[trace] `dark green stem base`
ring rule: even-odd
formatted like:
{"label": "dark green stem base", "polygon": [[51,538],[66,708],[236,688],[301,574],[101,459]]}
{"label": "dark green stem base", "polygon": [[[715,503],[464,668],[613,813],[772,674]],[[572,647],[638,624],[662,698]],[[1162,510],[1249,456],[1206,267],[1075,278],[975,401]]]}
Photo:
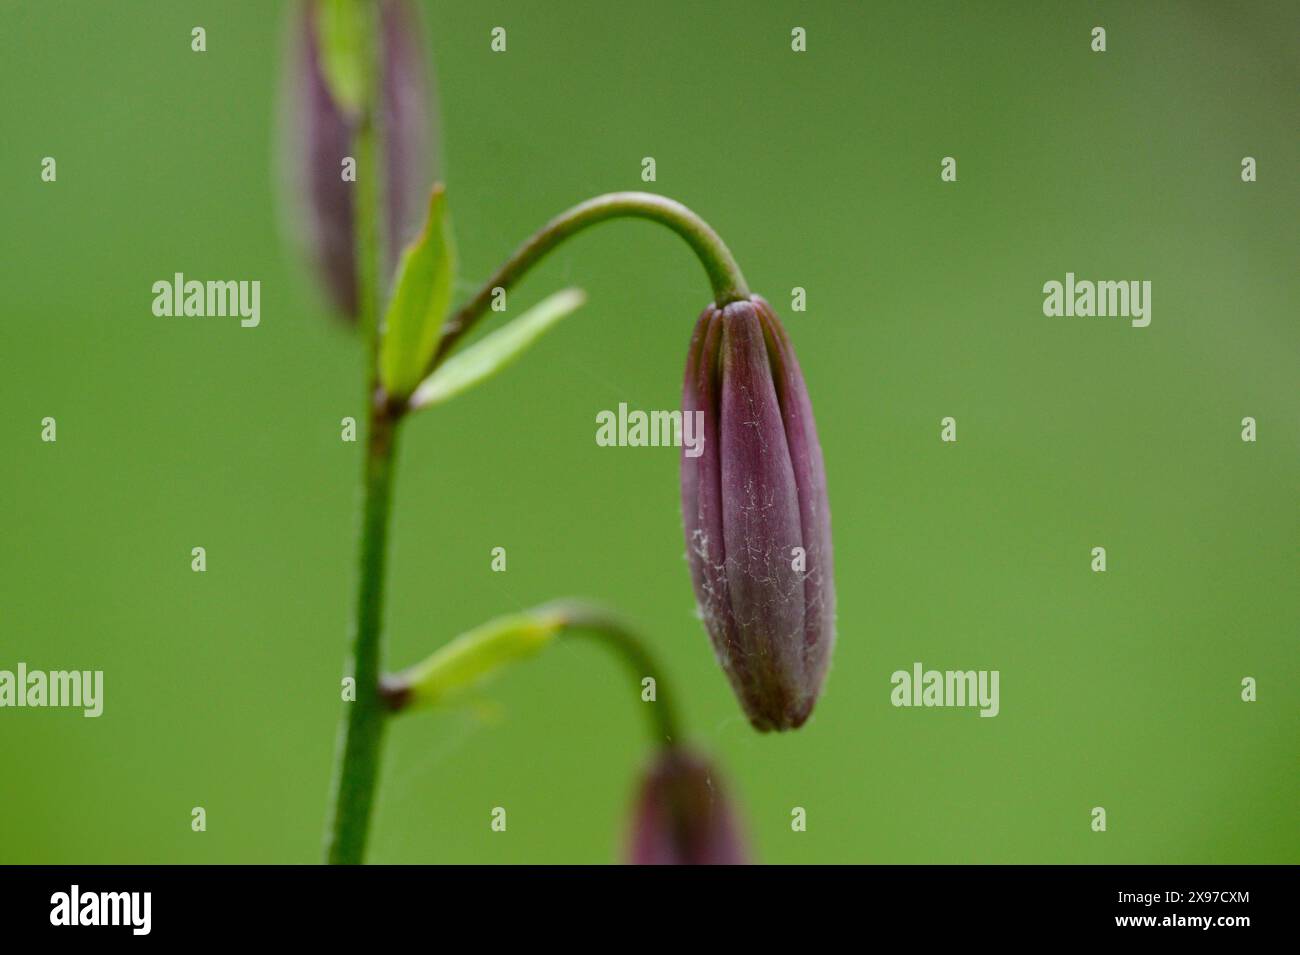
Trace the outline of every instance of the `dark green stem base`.
{"label": "dark green stem base", "polygon": [[384,727],[387,711],[379,693],[382,657],[381,629],[388,526],[395,459],[396,423],[385,408],[377,408],[372,412],[364,471],[364,506],[359,564],[360,582],[350,670],[355,682],[355,701],[344,703],[331,803],[332,813],[327,830],[326,858],[330,864],[358,864],[363,861],[381,756]]}

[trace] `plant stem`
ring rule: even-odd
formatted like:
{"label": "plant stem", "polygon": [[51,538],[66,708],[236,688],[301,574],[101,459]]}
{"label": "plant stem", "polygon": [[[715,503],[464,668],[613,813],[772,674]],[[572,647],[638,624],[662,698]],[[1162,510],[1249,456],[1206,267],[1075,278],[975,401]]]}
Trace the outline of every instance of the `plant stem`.
{"label": "plant stem", "polygon": [[368,57],[363,102],[353,135],[359,173],[354,216],[360,319],[366,346],[365,399],[369,414],[363,478],[364,503],[358,564],[359,580],[350,668],[355,686],[355,700],[345,703],[339,731],[326,840],[326,860],[332,864],[358,864],[363,861],[380,762],[386,713],[378,692],[382,666],[382,626],[387,540],[398,418],[378,394],[379,315],[381,298],[382,248],[380,244],[383,178],[381,122],[382,69],[376,7],[368,4],[360,21],[365,34],[360,41]]}
{"label": "plant stem", "polygon": [[359,565],[359,589],[350,672],[355,681],[355,700],[346,704],[341,724],[333,788],[332,813],[327,832],[327,861],[333,864],[358,864],[363,861],[380,762],[386,711],[381,698],[379,684],[382,670],[381,633],[388,525],[395,459],[397,423],[383,406],[376,406],[371,415],[364,476],[364,502]]}
{"label": "plant stem", "polygon": [[656,700],[650,709],[652,728],[659,744],[669,744],[679,739],[677,716],[672,693],[663,694],[663,673],[642,641],[615,615],[599,607],[585,603],[565,601],[554,605],[562,614],[566,631],[596,638],[618,654],[630,671],[638,688],[645,677],[653,676],[656,681]]}
{"label": "plant stem", "polygon": [[621,192],[602,195],[577,205],[553,219],[520,246],[465,306],[450,317],[444,325],[438,348],[430,363],[430,371],[442,361],[458,341],[488,310],[496,287],[508,289],[534,264],[565,239],[591,225],[611,219],[630,217],[648,219],[669,227],[688,243],[706,270],[713,292],[715,305],[721,306],[749,297],[749,290],[740,269],[725,244],[714,230],[688,207],[662,196],[639,192]]}

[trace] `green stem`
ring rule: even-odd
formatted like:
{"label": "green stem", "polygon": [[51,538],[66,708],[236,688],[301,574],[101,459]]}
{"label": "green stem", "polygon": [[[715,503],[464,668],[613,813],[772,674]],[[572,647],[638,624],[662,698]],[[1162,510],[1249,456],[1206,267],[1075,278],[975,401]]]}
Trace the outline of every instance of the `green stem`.
{"label": "green stem", "polygon": [[363,859],[380,762],[386,713],[379,687],[382,670],[381,636],[387,537],[395,458],[396,422],[380,407],[372,415],[364,479],[365,497],[359,561],[360,581],[350,670],[355,682],[355,700],[344,704],[333,785],[332,814],[328,829],[327,860],[332,864],[359,864]]}
{"label": "green stem", "polygon": [[508,289],[533,265],[564,240],[587,227],[610,219],[630,217],[648,219],[669,227],[688,243],[705,269],[713,291],[714,302],[718,307],[749,297],[749,290],[740,269],[723,241],[709,225],[686,206],[662,196],[638,192],[622,192],[602,195],[577,205],[553,219],[520,246],[465,306],[450,317],[444,325],[438,349],[430,362],[430,371],[442,361],[458,341],[490,308],[495,288]]}
{"label": "green stem", "polygon": [[354,146],[359,170],[355,208],[356,250],[360,319],[366,344],[366,405],[370,409],[363,477],[364,502],[359,555],[359,582],[349,671],[355,683],[355,700],[345,703],[339,731],[326,840],[326,859],[333,864],[357,864],[363,861],[380,762],[386,712],[380,697],[384,579],[397,424],[399,420],[378,396],[379,311],[381,298],[382,248],[380,243],[382,207],[381,53],[377,33],[377,8],[367,4],[360,22],[365,35],[360,40],[369,60],[361,109],[354,132]]}

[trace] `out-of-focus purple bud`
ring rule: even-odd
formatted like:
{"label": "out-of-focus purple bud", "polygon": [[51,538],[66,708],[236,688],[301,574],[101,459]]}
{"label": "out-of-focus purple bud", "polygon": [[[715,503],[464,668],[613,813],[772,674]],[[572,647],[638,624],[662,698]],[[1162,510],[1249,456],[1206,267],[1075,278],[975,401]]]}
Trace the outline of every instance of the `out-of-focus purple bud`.
{"label": "out-of-focus purple bud", "polygon": [[785,331],[766,300],[756,297],[705,310],[698,320],[688,355],[683,397],[683,415],[702,412],[703,450],[684,446],[681,467],[682,505],[688,557],[700,612],[718,658],[752,724],[761,731],[794,729],[806,722],[824,682],[834,641],[835,597],[829,508],[822,455],[803,375]]}
{"label": "out-of-focus purple bud", "polygon": [[[292,28],[293,49],[287,58],[281,107],[285,133],[281,147],[282,174],[296,200],[292,228],[312,259],[333,304],[342,313],[355,319],[358,307],[354,220],[355,182],[344,179],[343,159],[354,156],[352,140],[357,117],[334,99],[324,72],[317,18],[322,4],[317,0],[304,0],[294,12]],[[410,0],[380,0],[380,36],[383,69],[382,118],[386,234],[384,283],[389,283],[401,250],[419,230],[430,186],[436,177],[432,166],[434,115],[418,12]],[[358,178],[368,171],[356,169]]]}
{"label": "out-of-focus purple bud", "polygon": [[680,747],[662,748],[641,784],[628,846],[628,862],[640,865],[671,864],[747,864],[748,856],[735,815],[715,773],[704,760]]}

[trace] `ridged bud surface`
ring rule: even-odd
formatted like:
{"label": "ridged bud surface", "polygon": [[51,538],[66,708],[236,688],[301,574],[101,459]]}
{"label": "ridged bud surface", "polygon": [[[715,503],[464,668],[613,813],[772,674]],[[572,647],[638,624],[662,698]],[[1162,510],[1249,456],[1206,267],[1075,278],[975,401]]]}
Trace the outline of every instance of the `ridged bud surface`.
{"label": "ridged bud surface", "polygon": [[704,445],[697,457],[683,451],[681,467],[682,507],[688,557],[699,610],[716,654],[753,726],[762,731],[797,728],[807,720],[825,680],[835,636],[835,600],[830,518],[823,459],[804,377],[784,329],[766,300],[755,296],[720,308],[710,307],[700,316],[689,349],[683,396],[683,414],[703,414]]}

